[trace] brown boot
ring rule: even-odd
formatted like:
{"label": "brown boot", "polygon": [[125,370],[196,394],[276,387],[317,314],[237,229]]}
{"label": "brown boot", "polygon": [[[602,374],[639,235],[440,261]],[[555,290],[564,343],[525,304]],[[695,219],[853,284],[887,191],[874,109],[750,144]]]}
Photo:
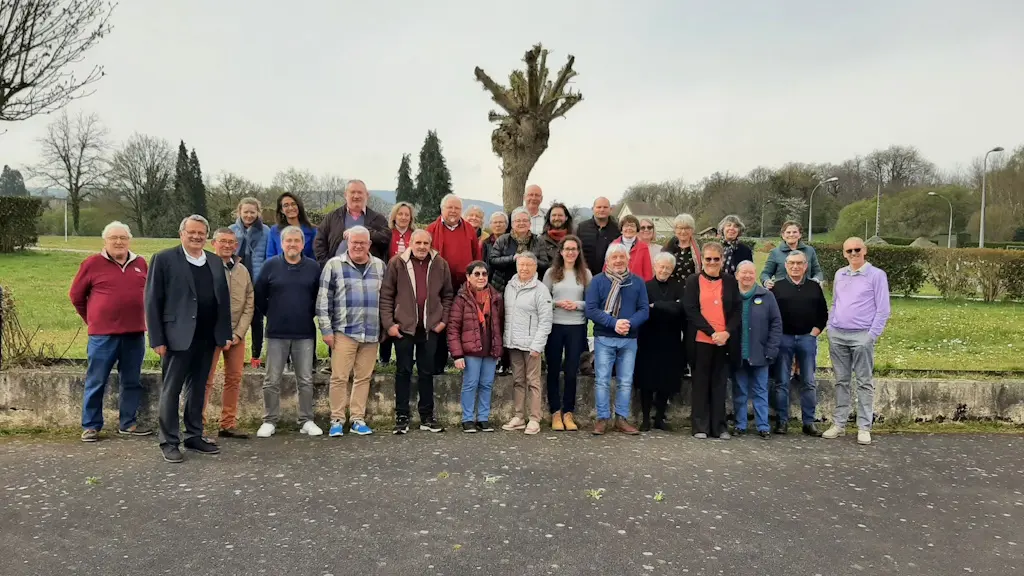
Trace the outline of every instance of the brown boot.
{"label": "brown boot", "polygon": [[564,431],[565,427],[563,423],[563,417],[561,411],[557,411],[552,414],[552,420],[551,427],[553,431]]}
{"label": "brown boot", "polygon": [[598,419],[595,424],[593,430],[593,435],[604,435],[606,430],[607,420],[602,419]]}
{"label": "brown boot", "polygon": [[564,426],[565,431],[578,431],[578,426],[574,421],[573,412],[567,412],[563,414],[562,419]]}
{"label": "brown boot", "polygon": [[618,431],[624,434],[631,435],[637,435],[640,433],[637,429],[626,421],[626,419],[620,417],[616,417],[615,428]]}

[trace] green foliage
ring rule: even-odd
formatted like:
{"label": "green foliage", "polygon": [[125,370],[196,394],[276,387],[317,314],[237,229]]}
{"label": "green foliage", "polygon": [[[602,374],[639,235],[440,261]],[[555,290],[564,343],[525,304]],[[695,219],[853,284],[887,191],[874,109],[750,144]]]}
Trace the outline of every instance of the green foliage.
{"label": "green foliage", "polygon": [[[107,223],[124,217],[124,215],[91,203],[83,205],[80,211],[79,231],[78,236],[99,236]],[[53,235],[64,236],[64,212],[62,206],[54,209],[44,209],[37,225],[37,230],[40,235]],[[136,226],[132,226],[133,233],[138,233]],[[69,214],[69,228],[71,223]]]}
{"label": "green foliage", "polygon": [[1024,225],[1016,229],[1014,233],[1013,240],[1015,242],[1024,243]]}
{"label": "green foliage", "polygon": [[446,195],[452,192],[451,178],[436,131],[429,131],[420,152],[418,170],[416,181],[415,196],[420,207],[420,219],[429,221],[437,218],[440,214],[440,201]]}
{"label": "green foliage", "polygon": [[319,226],[322,222],[325,216],[328,211],[313,210],[307,209],[306,212],[308,218],[310,222],[313,226]]}
{"label": "green foliage", "polygon": [[0,178],[0,196],[15,197],[21,197],[30,196],[25,186],[22,174],[16,169],[11,169],[8,165],[4,165]]}
{"label": "green foliage", "polygon": [[398,172],[396,194],[396,202],[408,202],[414,205],[418,204],[416,197],[416,189],[412,178],[411,159],[411,154],[403,154]]}
{"label": "green foliage", "polygon": [[975,289],[969,263],[963,260],[963,250],[957,250],[935,249],[930,251],[928,264],[930,281],[938,290],[941,296],[948,300],[960,299],[975,294]]}
{"label": "green foliage", "polygon": [[[909,295],[918,292],[927,278],[928,251],[922,248],[895,246],[873,246],[868,248],[867,261],[886,272],[891,293]],[[835,272],[848,264],[842,252],[842,245],[812,243],[817,253],[819,261],[827,280],[834,278]]]}
{"label": "green foliage", "polygon": [[189,190],[190,212],[194,214],[207,215],[207,193],[205,185],[203,181],[201,167],[195,150],[193,147],[189,159]]}
{"label": "green foliage", "polygon": [[29,197],[0,197],[0,253],[8,253],[35,244],[38,238],[37,233],[37,226],[43,210],[41,199]]}
{"label": "green foliage", "polygon": [[[959,186],[946,186],[941,188],[927,187],[911,188],[900,192],[883,195],[881,201],[881,229],[885,240],[891,244],[903,244],[902,240],[890,243],[889,239],[910,239],[906,244],[921,236],[929,237],[947,233],[949,222],[949,205],[941,198],[927,195],[931,192],[935,192],[950,201],[953,205],[954,217],[953,228],[955,232],[966,228],[971,214],[976,208],[973,191]],[[834,231],[839,237],[864,236],[866,222],[869,236],[874,233],[875,215],[875,198],[869,198],[848,204],[840,212]]]}

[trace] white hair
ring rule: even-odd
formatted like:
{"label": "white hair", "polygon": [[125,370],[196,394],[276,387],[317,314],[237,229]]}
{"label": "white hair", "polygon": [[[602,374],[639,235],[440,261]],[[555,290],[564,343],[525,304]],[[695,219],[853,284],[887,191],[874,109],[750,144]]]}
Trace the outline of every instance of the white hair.
{"label": "white hair", "polygon": [[526,251],[519,254],[517,260],[521,260],[526,259],[532,260],[535,264],[539,263],[535,254],[529,251]]}
{"label": "white hair", "polygon": [[477,205],[471,205],[464,211],[467,215],[474,212],[479,212],[484,217],[484,213],[483,208]]}
{"label": "white hair", "polygon": [[201,215],[196,214],[192,214],[184,218],[181,222],[179,226],[179,234],[184,233],[187,222],[191,221],[200,222],[205,226],[206,230],[206,234],[208,234],[210,229],[209,223],[207,219]]}
{"label": "white hair", "polygon": [[421,228],[413,230],[410,237],[410,241],[421,235],[426,235],[429,241],[432,243],[432,235],[425,229]]}
{"label": "white hair", "polygon": [[440,209],[443,210],[449,201],[453,199],[458,201],[460,207],[461,209],[462,203],[461,199],[453,193],[449,193],[442,198],[440,202]]}
{"label": "white hair", "polygon": [[360,235],[364,235],[368,238],[370,237],[370,233],[368,229],[361,225],[356,225],[346,230],[344,236],[346,240],[347,240],[353,236]]}
{"label": "white hair", "polygon": [[301,239],[305,240],[305,232],[298,226],[290,225],[282,229],[280,233],[280,237],[282,241],[288,236],[294,235],[298,235]]}
{"label": "white hair", "polygon": [[366,185],[364,181],[359,179],[351,179],[346,182],[345,189],[345,191],[348,191],[349,187],[350,187],[355,184],[357,184],[362,185],[365,190],[366,186]]}
{"label": "white hair", "polygon": [[101,236],[104,240],[108,238],[109,233],[116,229],[123,229],[130,240],[133,237],[129,226],[119,221],[116,220],[109,223],[104,227],[102,231]]}
{"label": "white hair", "polygon": [[499,217],[505,222],[506,228],[509,224],[509,219],[507,215],[503,212],[499,211],[494,213],[490,215],[489,221],[493,221],[494,217]]}
{"label": "white hair", "polygon": [[518,214],[524,214],[530,217],[528,210],[524,207],[518,207],[512,210],[511,219],[515,219]]}
{"label": "white hair", "polygon": [[629,254],[629,250],[624,244],[620,243],[616,243],[610,245],[606,252],[605,259],[608,260],[613,254],[620,253],[625,254],[628,258]]}
{"label": "white hair", "polygon": [[756,272],[756,267],[754,263],[752,261],[748,260],[742,260],[737,266],[735,271],[739,271],[739,269],[749,265],[750,267],[755,269]]}
{"label": "white hair", "polygon": [[654,262],[657,263],[661,261],[667,261],[674,270],[676,263],[676,259],[674,255],[669,252],[663,251],[657,254],[654,259]]}
{"label": "white hair", "polygon": [[787,261],[793,258],[797,258],[801,259],[805,262],[807,262],[806,255],[802,251],[798,250],[791,250],[786,258]]}
{"label": "white hair", "polygon": [[673,222],[673,227],[679,227],[686,228],[695,229],[695,221],[692,215],[685,213],[676,216]]}

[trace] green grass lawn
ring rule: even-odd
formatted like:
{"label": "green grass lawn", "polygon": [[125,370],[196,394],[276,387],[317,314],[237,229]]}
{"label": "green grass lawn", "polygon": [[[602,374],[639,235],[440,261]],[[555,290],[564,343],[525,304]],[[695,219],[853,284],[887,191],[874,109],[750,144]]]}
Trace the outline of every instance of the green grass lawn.
{"label": "green grass lawn", "polygon": [[[100,251],[103,246],[103,239],[96,237],[69,236],[66,243],[63,236],[40,236],[37,245],[41,249],[64,249],[77,250]],[[176,238],[133,238],[130,245],[131,250],[136,253],[147,257],[163,249],[178,245],[181,241]]]}
{"label": "green grass lawn", "polygon": [[[892,298],[893,314],[886,331],[876,348],[876,366],[881,369],[971,371],[990,370],[1011,371],[1024,370],[1024,321],[1021,320],[1024,304],[1014,303],[948,302],[941,300]],[[70,358],[85,358],[87,339],[83,323],[70,304],[67,290],[85,254],[53,251],[29,251],[0,256],[0,282],[11,289],[14,296],[21,325],[29,332],[39,331],[35,338],[36,348],[45,343],[58,353]],[[133,249],[144,255],[161,248],[174,245],[177,240],[141,239],[133,242]],[[829,366],[827,340],[822,339],[819,349],[819,366]],[[100,242],[94,238],[76,238],[76,249],[95,248]],[[767,256],[762,253],[754,254],[759,269]],[[321,341],[319,355],[326,358],[326,348]],[[157,360],[151,351],[147,357],[151,363]],[[54,247],[48,239],[44,245]]]}

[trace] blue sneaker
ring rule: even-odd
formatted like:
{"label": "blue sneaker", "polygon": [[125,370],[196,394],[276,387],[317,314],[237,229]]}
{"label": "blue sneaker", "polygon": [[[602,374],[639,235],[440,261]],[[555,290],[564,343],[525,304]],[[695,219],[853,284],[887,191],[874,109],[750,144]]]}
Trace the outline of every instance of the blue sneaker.
{"label": "blue sneaker", "polygon": [[335,420],[331,422],[331,426],[329,432],[329,437],[340,437],[344,435],[344,423],[339,420]]}
{"label": "blue sneaker", "polygon": [[350,428],[351,431],[359,435],[369,435],[373,433],[373,430],[362,420],[354,420]]}

